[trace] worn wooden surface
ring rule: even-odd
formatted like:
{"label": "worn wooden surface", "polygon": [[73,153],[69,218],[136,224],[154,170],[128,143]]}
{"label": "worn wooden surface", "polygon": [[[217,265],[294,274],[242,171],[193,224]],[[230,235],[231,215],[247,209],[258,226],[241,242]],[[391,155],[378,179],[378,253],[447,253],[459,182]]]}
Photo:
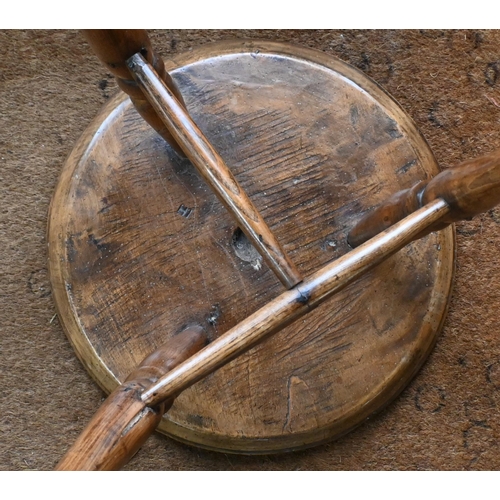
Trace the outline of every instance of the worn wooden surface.
{"label": "worn wooden surface", "polygon": [[124,382],[114,390],[92,418],[82,433],[57,465],[56,470],[118,470],[131,459],[157,427],[164,413],[172,406],[173,398],[165,400],[159,405],[147,407],[142,400],[141,394],[167,372],[171,370],[205,346],[207,341],[204,329],[198,325],[193,325],[174,336],[143,360],[139,366],[131,372]]}
{"label": "worn wooden surface", "polygon": [[[2,67],[0,82],[0,177],[0,239],[3,257],[0,261],[0,328],[1,334],[0,363],[3,394],[0,398],[0,470],[53,469],[106,395],[83,369],[58,320],[48,277],[46,232],[48,207],[65,160],[85,128],[118,88],[115,77],[99,62],[79,30],[12,30],[0,32]],[[500,211],[498,207],[467,222],[457,223],[457,270],[449,312],[441,335],[426,364],[398,398],[383,411],[337,441],[303,451],[263,457],[227,455],[188,446],[155,433],[125,469],[132,470],[434,470],[499,469],[500,401],[500,328],[497,317],[500,300]],[[271,39],[312,47],[355,65],[386,88],[418,124],[443,169],[500,148],[500,30],[170,30],[151,30],[151,40],[161,56],[169,58],[212,41],[238,38]]]}
{"label": "worn wooden surface", "polygon": [[[180,161],[170,148],[145,125],[126,99],[120,96],[111,100],[82,137],[65,166],[52,206],[49,235],[52,285],[62,322],[82,361],[108,392],[147,354],[185,324],[195,321],[205,324],[214,339],[278,295],[281,284],[241,240],[234,222],[188,161]],[[263,43],[239,43],[203,48],[177,59],[171,73],[182,92],[191,115],[226,161],[304,276],[347,252],[346,233],[364,212],[396,191],[438,174],[435,160],[413,124],[385,93],[355,70],[321,53]],[[404,387],[428,355],[443,321],[451,286],[453,246],[451,229],[412,244],[327,303],[181,394],[160,427],[175,438],[226,451],[262,452],[298,448],[338,436],[367,417],[359,401],[366,402],[371,411],[381,408]]]}
{"label": "worn wooden surface", "polygon": [[471,159],[446,171],[439,174],[428,183],[420,181],[411,188],[396,193],[362,218],[349,232],[348,241],[351,246],[357,246],[423,206],[430,201],[440,198],[444,199],[449,205],[451,209],[447,216],[426,230],[424,235],[430,232],[442,229],[451,223],[463,220],[471,220],[474,216],[492,209],[500,202],[500,150],[485,156]]}
{"label": "worn wooden surface", "polygon": [[[314,273],[294,288],[281,294],[257,311],[214,340],[204,349],[171,371],[165,374],[143,392],[140,398],[150,406],[155,406],[176,395],[211,374],[264,340],[304,316],[404,247],[428,227],[445,216],[450,208],[444,200],[439,199],[430,203],[356,249],[331,262]],[[373,409],[370,400],[361,400],[353,410],[353,414],[359,419],[358,412],[368,415]],[[307,443],[302,436],[301,447],[315,442],[312,437]],[[346,419],[347,427],[353,426],[355,422]],[[388,386],[384,390],[392,390],[391,381],[387,381]]]}
{"label": "worn wooden surface", "polygon": [[178,146],[165,126],[134,81],[126,63],[127,59],[137,53],[141,53],[154,68],[161,79],[172,91],[180,103],[184,105],[182,96],[176,87],[170,76],[165,70],[163,59],[157,53],[152,46],[146,30],[140,30],[130,29],[126,30],[100,29],[82,30],[92,50],[111,73],[117,78],[117,82],[121,89],[129,95],[136,108],[141,115],[162,137],[174,147],[179,154],[183,156],[182,150]]}
{"label": "worn wooden surface", "polygon": [[157,114],[165,124],[201,176],[234,218],[236,223],[254,248],[286,287],[290,288],[302,281],[302,277],[256,208],[223,160],[175,97],[156,75],[154,70],[139,53],[129,59],[129,65],[140,88],[150,101]]}

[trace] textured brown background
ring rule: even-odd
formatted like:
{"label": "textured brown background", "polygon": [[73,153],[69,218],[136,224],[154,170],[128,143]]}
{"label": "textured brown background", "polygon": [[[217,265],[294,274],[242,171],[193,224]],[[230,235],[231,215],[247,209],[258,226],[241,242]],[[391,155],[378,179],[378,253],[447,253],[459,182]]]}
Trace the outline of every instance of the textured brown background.
{"label": "textured brown background", "polygon": [[[45,232],[48,207],[63,161],[86,126],[116,87],[114,79],[102,68],[79,33],[72,31],[0,31],[0,249],[0,470],[52,469],[98,406],[104,396],[77,361],[55,315],[48,279]],[[498,318],[500,299],[500,208],[457,226],[457,273],[448,319],[432,356],[411,384],[390,407],[341,440],[304,452],[268,457],[229,456],[188,447],[161,436],[153,436],[126,468],[141,470],[256,470],[500,469],[500,329]],[[229,38],[261,38],[290,42],[322,50],[360,68],[386,88],[417,122],[443,168],[500,147],[500,31],[456,31],[222,30],[169,30],[152,32],[153,44],[164,57],[204,43]]]}

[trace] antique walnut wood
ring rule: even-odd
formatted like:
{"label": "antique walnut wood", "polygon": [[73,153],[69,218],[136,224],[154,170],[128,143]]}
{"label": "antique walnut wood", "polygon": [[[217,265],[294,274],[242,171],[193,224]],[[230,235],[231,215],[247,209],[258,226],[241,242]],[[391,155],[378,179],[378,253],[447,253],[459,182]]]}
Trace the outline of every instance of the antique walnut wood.
{"label": "antique walnut wood", "polygon": [[[160,379],[142,394],[141,404],[155,405],[162,398],[176,396],[180,390],[253,345],[251,349],[182,392],[159,424],[159,430],[180,440],[208,448],[234,452],[262,453],[303,448],[340,436],[391,401],[415,374],[432,348],[446,312],[453,272],[454,235],[450,227],[413,242],[369,272],[376,257],[381,260],[447,213],[450,206],[439,198],[351,254],[345,238],[364,213],[396,192],[436,176],[439,171],[430,150],[407,115],[377,85],[352,67],[316,51],[272,43],[235,42],[204,47],[165,64],[184,98],[189,115],[227,164],[301,273],[309,278],[282,295],[280,282],[247,240],[193,165],[180,157],[139,117],[127,97],[119,95],[110,100],[79,141],[66,163],[51,206],[49,233],[51,279],[59,317],[79,357],[104,390],[111,392],[148,355],[190,324],[204,325],[211,343],[205,349]],[[341,291],[357,268],[363,275]],[[319,302],[335,291],[335,295],[318,307]],[[263,343],[253,344],[282,328]]]}

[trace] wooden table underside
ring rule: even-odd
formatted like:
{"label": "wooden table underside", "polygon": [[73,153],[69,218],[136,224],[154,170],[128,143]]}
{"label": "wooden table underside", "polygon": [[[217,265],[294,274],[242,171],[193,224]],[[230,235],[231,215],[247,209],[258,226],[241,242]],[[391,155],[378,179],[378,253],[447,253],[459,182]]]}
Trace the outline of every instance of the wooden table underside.
{"label": "wooden table underside", "polygon": [[[144,123],[122,93],[111,99],[80,139],[66,163],[52,203],[49,231],[51,277],[55,299],[63,325],[80,359],[100,385],[109,392],[150,352],[189,323],[201,323],[215,339],[284,290],[275,276],[240,238],[234,222],[188,161],[179,160],[168,145]],[[409,118],[385,92],[357,70],[320,52],[272,43],[235,42],[206,46],[165,64],[183,93],[189,112],[234,173],[304,276],[349,251],[345,235],[362,214],[396,191],[439,173],[433,155]],[[230,452],[263,453],[303,448],[340,436],[391,401],[405,386],[430,353],[446,313],[453,273],[454,241],[451,227],[413,243],[326,303],[180,395],[160,425],[160,430],[175,438],[209,448]]]}

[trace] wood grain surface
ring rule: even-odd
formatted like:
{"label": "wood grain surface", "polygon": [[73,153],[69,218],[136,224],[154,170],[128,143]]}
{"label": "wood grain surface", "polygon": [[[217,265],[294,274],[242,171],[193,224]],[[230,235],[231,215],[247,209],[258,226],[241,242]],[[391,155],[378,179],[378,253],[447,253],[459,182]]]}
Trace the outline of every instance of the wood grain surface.
{"label": "wood grain surface", "polygon": [[113,391],[88,424],[82,433],[56,466],[56,470],[64,470],[73,471],[118,470],[132,458],[156,428],[163,415],[172,405],[174,399],[165,400],[160,404],[153,407],[145,405],[141,397],[142,392],[153,384],[163,375],[204,347],[207,340],[203,327],[192,325],[174,336],[143,360],[137,368],[131,372],[124,382]]}
{"label": "wood grain surface", "polygon": [[302,281],[302,277],[281,246],[254,205],[223,160],[172,93],[163,83],[154,70],[139,53],[129,58],[129,66],[139,86],[151,103],[157,114],[162,120],[199,173],[234,218],[239,228],[248,239],[252,246],[288,289]]}
{"label": "wood grain surface", "polygon": [[474,216],[492,209],[500,202],[500,151],[496,151],[488,155],[471,159],[446,171],[439,174],[427,183],[420,181],[411,188],[396,193],[362,218],[349,232],[347,239],[350,245],[355,247],[379,233],[410,214],[430,201],[440,198],[446,201],[451,209],[447,216],[428,228],[421,236],[433,231],[442,229],[448,225],[463,220],[471,220]]}
{"label": "wood grain surface", "polygon": [[[63,331],[54,304],[47,268],[48,259],[46,234],[48,206],[65,161],[84,130],[118,89],[116,79],[98,60],[79,30],[0,30],[2,66],[0,78],[0,243],[3,251],[0,261],[0,379],[3,387],[0,402],[0,470],[52,470],[106,397],[81,365]],[[469,221],[456,224],[457,252],[455,285],[445,326],[427,362],[398,398],[384,410],[338,440],[300,452],[263,456],[228,455],[185,445],[159,434],[153,435],[125,468],[129,470],[237,471],[244,470],[288,471],[307,470],[487,470],[500,469],[500,328],[498,320],[500,297],[500,211],[498,207]],[[382,85],[402,106],[422,131],[443,170],[500,148],[500,30],[186,30],[150,30],[151,43],[167,61],[208,43],[228,39],[270,39],[314,48],[354,65]]]}
{"label": "wood grain surface", "polygon": [[[189,162],[183,161],[139,118],[127,99],[119,95],[110,101],[83,136],[67,162],[52,204],[49,233],[52,283],[61,319],[80,358],[104,389],[111,390],[142,358],[187,323],[204,323],[213,340],[281,293],[278,278],[246,247],[235,223]],[[189,53],[171,75],[181,91],[190,114],[228,164],[300,271],[307,277],[331,260],[347,253],[346,232],[364,212],[394,192],[438,173],[434,157],[411,121],[387,94],[355,69],[315,51],[269,43],[238,42],[203,48]],[[451,229],[415,243],[303,318],[179,395],[159,429],[179,439],[210,448],[234,452],[263,453],[307,447],[341,435],[394,398],[420,367],[437,338],[447,306],[453,268],[453,238]]]}
{"label": "wood grain surface", "polygon": [[113,29],[94,29],[90,30],[82,30],[83,34],[94,52],[110,72],[117,78],[117,82],[120,88],[129,95],[135,107],[139,113],[162,137],[174,147],[178,154],[184,156],[181,150],[134,81],[126,63],[127,59],[137,53],[141,53],[152,65],[161,79],[173,92],[180,103],[184,105],[182,96],[176,87],[169,74],[165,70],[163,59],[155,51],[151,44],[146,30],[139,30],[129,29],[125,30]]}

